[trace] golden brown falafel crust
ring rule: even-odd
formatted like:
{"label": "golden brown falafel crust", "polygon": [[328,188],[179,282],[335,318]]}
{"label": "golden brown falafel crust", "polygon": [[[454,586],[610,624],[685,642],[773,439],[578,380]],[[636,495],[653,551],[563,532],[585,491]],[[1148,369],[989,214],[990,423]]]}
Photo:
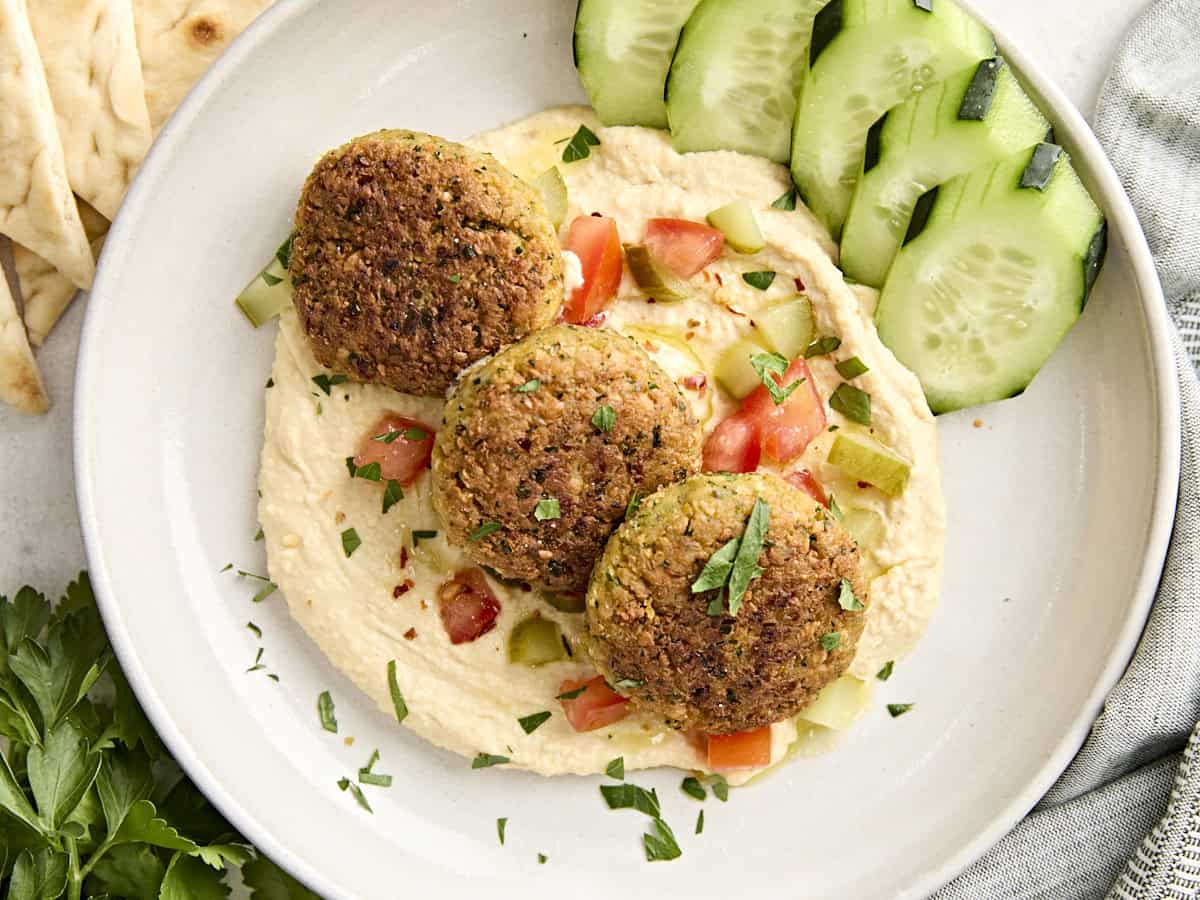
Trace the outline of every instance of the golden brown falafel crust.
{"label": "golden brown falafel crust", "polygon": [[[643,496],[699,470],[701,433],[696,418],[675,383],[634,342],[611,330],[559,326],[538,332],[466,374],[449,401],[433,452],[434,503],[452,542],[464,547],[474,560],[510,578],[560,590],[584,591],[594,564],[636,490]],[[534,513],[540,500],[558,500],[560,516],[539,521]],[[592,422],[598,410],[607,405],[615,414],[608,432]],[[503,529],[472,541],[471,536],[486,523],[500,523]]]}
{"label": "golden brown falafel crust", "polygon": [[296,232],[289,266],[298,314],[319,363],[360,380],[419,395],[441,396],[465,367],[553,321],[562,303],[564,275],[560,247],[540,194],[488,156],[461,145],[416,132],[384,131],[361,137],[323,156],[307,180],[296,213]]}
{"label": "golden brown falafel crust", "polygon": [[[703,475],[664,489],[643,502],[637,514],[616,531],[596,567],[588,592],[586,645],[601,673],[631,698],[635,707],[662,717],[673,726],[715,735],[757,729],[797,714],[849,666],[865,623],[865,612],[845,611],[838,602],[843,578],[849,581],[860,602],[867,604],[867,588],[854,541],[828,512],[777,476],[759,473],[743,475]],[[692,594],[691,587],[715,551],[742,534],[757,497],[770,505],[769,525],[760,559],[761,577],[751,582],[737,617],[707,615],[713,593]],[[822,636],[840,634],[837,649],[824,649]]]}

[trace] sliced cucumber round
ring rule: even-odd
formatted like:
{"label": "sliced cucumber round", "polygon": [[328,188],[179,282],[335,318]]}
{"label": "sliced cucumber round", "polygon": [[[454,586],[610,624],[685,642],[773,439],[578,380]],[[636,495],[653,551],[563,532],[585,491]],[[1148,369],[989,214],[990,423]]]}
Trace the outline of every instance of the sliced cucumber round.
{"label": "sliced cucumber round", "polygon": [[813,19],[823,0],[701,0],[682,32],[666,87],[666,105],[675,147],[682,152],[713,150],[732,150],[758,155],[779,162],[788,161],[797,89],[805,67]]}
{"label": "sliced cucumber round", "polygon": [[882,113],[955,71],[994,54],[994,40],[985,27],[950,0],[832,0],[816,17],[809,73],[804,80],[797,111],[792,148],[792,175],[805,202],[836,238],[840,233],[863,160],[868,131]]}
{"label": "sliced cucumber round", "polygon": [[1074,172],[1066,153],[1053,144],[1042,144],[952,180],[936,190],[923,223],[914,217],[908,243],[901,249],[889,273],[878,304],[877,323],[880,336],[901,361],[920,378],[932,411],[940,413],[1011,397],[1024,390],[1078,318],[1104,254],[1105,219]]}
{"label": "sliced cucumber round", "polygon": [[664,95],[664,87],[682,27],[700,0],[580,0],[576,19],[574,47],[576,65],[596,113],[605,125],[637,125],[665,129],[668,123]]}
{"label": "sliced cucumber round", "polygon": [[870,130],[866,146],[866,156],[842,235],[840,264],[848,277],[879,288],[904,240],[917,200],[931,188],[979,166],[993,163],[1043,140],[1049,129],[1049,123],[1026,94],[1003,59],[990,58],[959,72],[887,112]]}

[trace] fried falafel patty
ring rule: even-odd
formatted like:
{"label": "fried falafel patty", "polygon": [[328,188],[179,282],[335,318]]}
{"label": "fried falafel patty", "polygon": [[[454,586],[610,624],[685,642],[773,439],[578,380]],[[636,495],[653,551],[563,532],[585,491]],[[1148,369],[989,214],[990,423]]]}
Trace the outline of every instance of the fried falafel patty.
{"label": "fried falafel patty", "polygon": [[441,396],[466,366],[554,321],[564,296],[564,272],[560,246],[540,193],[514,176],[489,155],[429,135],[406,131],[381,131],[354,140],[322,157],[308,178],[299,203],[289,268],[299,317],[319,363],[360,380],[419,395]]}
{"label": "fried falafel patty", "polygon": [[[856,597],[865,607],[868,593],[855,543],[830,513],[777,476],[761,473],[740,475],[702,475],[664,489],[643,502],[637,513],[612,536],[590,582],[586,603],[586,645],[601,673],[631,699],[636,708],[658,715],[680,728],[720,735],[754,729],[791,717],[815,700],[821,689],[845,672],[853,658],[865,621],[865,611],[847,611],[840,601],[843,582],[849,582]],[[708,615],[715,592],[693,593],[691,588],[713,555],[730,541],[741,537],[758,498],[769,504],[768,527],[758,563],[763,573],[750,582],[737,615]]]}
{"label": "fried falafel patty", "polygon": [[451,542],[463,546],[477,563],[491,567],[503,576],[559,590],[584,591],[594,564],[635,494],[643,496],[699,470],[701,435],[696,418],[674,381],[633,341],[611,330],[558,326],[536,333],[466,374],[448,401],[433,453],[434,502]]}

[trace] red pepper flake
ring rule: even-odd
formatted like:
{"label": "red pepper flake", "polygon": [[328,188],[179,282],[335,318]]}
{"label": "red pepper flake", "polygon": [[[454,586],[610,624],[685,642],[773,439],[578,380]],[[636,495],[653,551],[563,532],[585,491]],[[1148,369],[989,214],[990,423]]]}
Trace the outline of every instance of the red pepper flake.
{"label": "red pepper flake", "polygon": [[702,392],[706,389],[707,383],[707,377],[703,374],[698,373],[682,378],[681,383],[685,388]]}
{"label": "red pepper flake", "polygon": [[335,522],[338,524],[342,524],[346,520],[346,516],[344,512],[338,511],[335,515]]}
{"label": "red pepper flake", "polygon": [[983,420],[979,419],[974,419],[973,426],[977,429],[981,429],[984,425]]}
{"label": "red pepper flake", "polygon": [[688,330],[685,334],[685,340],[690,341],[695,338],[695,331]]}
{"label": "red pepper flake", "polygon": [[795,277],[794,282],[797,292],[804,292],[806,289],[805,285],[803,281],[800,277]]}
{"label": "red pepper flake", "polygon": [[403,637],[407,640],[411,640],[416,639],[417,633],[415,628],[411,628],[404,633]]}
{"label": "red pepper flake", "polygon": [[747,314],[725,303],[724,305],[728,312],[738,317],[742,318],[746,318]]}
{"label": "red pepper flake", "polygon": [[719,286],[723,286],[723,281],[722,276],[718,273],[714,273],[715,280],[716,280]]}
{"label": "red pepper flake", "polygon": [[687,320],[687,327],[692,328],[699,328],[702,324],[701,320],[692,319]]}
{"label": "red pepper flake", "polygon": [[399,598],[411,590],[414,586],[414,582],[410,579],[393,588],[393,598],[398,599]]}
{"label": "red pepper flake", "polygon": [[872,487],[871,483],[863,481],[858,481],[857,486],[861,489],[867,489]]}
{"label": "red pepper flake", "polygon": [[406,568],[409,560],[409,553],[407,547],[402,545],[399,557],[399,565],[401,569]]}
{"label": "red pepper flake", "polygon": [[649,340],[643,340],[643,348],[649,353],[654,353],[659,350],[659,346],[653,342]]}

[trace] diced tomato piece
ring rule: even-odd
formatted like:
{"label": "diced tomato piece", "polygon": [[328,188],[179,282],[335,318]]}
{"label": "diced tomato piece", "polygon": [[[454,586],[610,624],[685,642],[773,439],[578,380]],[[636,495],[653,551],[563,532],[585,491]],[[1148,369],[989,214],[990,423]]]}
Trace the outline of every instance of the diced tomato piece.
{"label": "diced tomato piece", "polygon": [[621,242],[616,222],[611,218],[599,216],[581,216],[573,221],[564,242],[564,249],[572,252],[580,259],[584,282],[574,290],[565,307],[564,318],[569,324],[583,324],[596,315],[619,290],[623,272],[623,259]]}
{"label": "diced tomato piece", "polygon": [[502,607],[488,584],[485,574],[478,567],[459,571],[452,579],[441,586],[438,591],[438,605],[441,621],[452,643],[456,645],[473,641],[492,630]]}
{"label": "diced tomato piece", "polygon": [[828,424],[825,410],[810,371],[804,359],[796,359],[782,376],[772,375],[778,384],[785,387],[799,380],[804,381],[782,404],[776,405],[765,386],[757,388],[743,402],[742,410],[759,424],[762,451],[768,458],[784,464],[800,456],[812,440],[822,433]]}
{"label": "diced tomato piece", "polygon": [[769,765],[771,761],[771,727],[767,726],[756,730],[726,735],[712,735],[708,737],[707,756],[708,767],[713,770],[720,771],[749,768],[760,768]]}
{"label": "diced tomato piece", "polygon": [[748,473],[757,470],[761,453],[758,423],[743,412],[738,412],[725,419],[708,437],[703,448],[703,467],[706,472]]}
{"label": "diced tomato piece", "polygon": [[559,694],[568,694],[583,688],[582,692],[572,699],[564,699],[560,700],[564,713],[573,729],[578,732],[592,731],[604,727],[622,719],[627,713],[628,699],[613,691],[607,684],[601,675],[587,681],[565,680],[560,687]]}
{"label": "diced tomato piece", "polygon": [[[396,481],[406,487],[413,483],[423,470],[429,467],[434,443],[435,430],[419,421],[390,413],[381,418],[362,438],[354,462],[356,467],[361,468],[374,463],[381,464],[381,482]],[[399,436],[388,441],[376,440],[376,438],[392,435],[398,432]]]}
{"label": "diced tomato piece", "polygon": [[703,224],[683,219],[655,218],[648,221],[644,242],[651,254],[682,278],[690,278],[722,256],[725,240],[724,234],[716,229]]}
{"label": "diced tomato piece", "polygon": [[785,480],[806,493],[823,506],[829,508],[829,500],[823,488],[808,469],[798,469],[784,475]]}

